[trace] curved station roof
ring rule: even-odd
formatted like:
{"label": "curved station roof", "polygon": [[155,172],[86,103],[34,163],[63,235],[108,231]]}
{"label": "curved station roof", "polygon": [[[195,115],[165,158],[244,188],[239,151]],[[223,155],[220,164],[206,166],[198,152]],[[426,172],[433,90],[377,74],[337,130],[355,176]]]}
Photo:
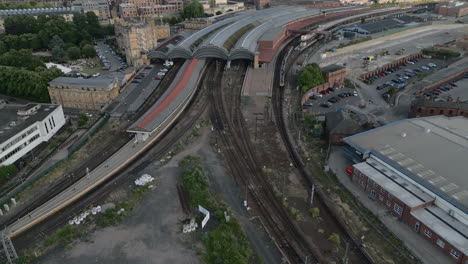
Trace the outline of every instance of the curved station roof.
{"label": "curved station roof", "polygon": [[181,41],[164,51],[158,50],[149,52],[148,58],[172,59],[179,58],[187,59],[194,58],[218,58],[227,60],[244,59],[253,60],[256,53],[259,41],[266,32],[277,29],[280,30],[286,25],[292,22],[316,15],[322,12],[318,9],[309,9],[298,5],[293,7],[281,7],[273,8],[257,11],[249,11],[240,13],[233,17],[223,20],[201,30],[185,38]]}

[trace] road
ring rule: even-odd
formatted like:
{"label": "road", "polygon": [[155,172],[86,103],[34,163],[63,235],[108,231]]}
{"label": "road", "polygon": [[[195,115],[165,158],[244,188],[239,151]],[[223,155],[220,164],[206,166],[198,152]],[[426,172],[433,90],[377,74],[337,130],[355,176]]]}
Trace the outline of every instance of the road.
{"label": "road", "polygon": [[110,50],[108,45],[101,41],[99,42],[97,42],[97,44],[95,47],[97,52],[100,50],[102,53],[102,55],[106,56],[108,60],[111,67],[108,71],[110,71],[110,72],[118,70],[121,66],[119,59],[120,57],[117,55],[113,55]]}

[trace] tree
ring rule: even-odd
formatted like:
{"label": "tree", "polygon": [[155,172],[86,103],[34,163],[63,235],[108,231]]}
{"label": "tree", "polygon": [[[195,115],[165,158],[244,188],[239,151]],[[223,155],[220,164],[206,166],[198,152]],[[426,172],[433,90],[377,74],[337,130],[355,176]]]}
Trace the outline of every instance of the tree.
{"label": "tree", "polygon": [[201,4],[196,0],[191,0],[193,1],[186,5],[185,5],[182,11],[181,16],[184,18],[193,18],[202,17],[204,16],[204,12],[202,4]]}
{"label": "tree", "polygon": [[90,11],[86,13],[87,28],[87,32],[92,36],[96,38],[100,38],[104,35],[100,25],[99,22],[99,20],[95,13]]}
{"label": "tree", "polygon": [[72,47],[71,47],[67,49],[67,52],[69,59],[74,60],[79,59],[81,57],[81,53],[80,48],[76,47],[76,46]]}
{"label": "tree", "polygon": [[79,118],[78,119],[78,127],[82,127],[87,124],[88,120],[88,117],[84,114],[80,114]]}
{"label": "tree", "polygon": [[25,68],[29,70],[33,70],[37,68],[38,67],[44,67],[45,65],[44,64],[39,57],[35,56],[32,55],[32,51],[30,50],[22,49],[18,51],[13,49],[8,52],[7,52],[0,56],[0,65],[8,66],[21,67]]}
{"label": "tree", "polygon": [[14,16],[10,16],[6,17],[4,22],[5,32],[8,34],[18,35],[26,33],[36,33],[37,31],[37,27],[36,20],[33,16],[27,15],[16,15]]}
{"label": "tree", "polygon": [[298,84],[302,87],[302,91],[305,92],[309,89],[315,86],[325,83],[325,79],[323,74],[318,64],[314,63],[306,65],[299,73],[298,78]]}
{"label": "tree", "polygon": [[55,62],[61,63],[67,61],[68,59],[67,53],[65,50],[65,44],[62,39],[58,36],[56,34],[51,40],[49,44],[49,49],[51,52],[52,56],[52,60]]}
{"label": "tree", "polygon": [[222,13],[221,11],[218,11],[214,14],[219,15],[223,14]]}
{"label": "tree", "polygon": [[83,57],[89,58],[94,57],[96,56],[96,52],[94,47],[92,45],[88,44],[87,44],[83,46],[82,50],[81,54],[82,52]]}

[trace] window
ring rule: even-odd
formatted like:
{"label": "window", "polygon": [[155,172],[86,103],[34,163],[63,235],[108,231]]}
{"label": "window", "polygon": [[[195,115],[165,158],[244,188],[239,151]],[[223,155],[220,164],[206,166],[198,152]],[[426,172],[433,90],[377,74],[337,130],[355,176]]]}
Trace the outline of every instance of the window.
{"label": "window", "polygon": [[454,257],[458,259],[460,255],[459,252],[453,249],[451,249],[450,254]]}
{"label": "window", "polygon": [[388,199],[386,203],[387,207],[390,207],[391,205],[391,203]]}
{"label": "window", "polygon": [[392,196],[389,192],[388,195],[388,199],[392,199]]}
{"label": "window", "polygon": [[449,112],[450,117],[453,113],[453,111],[451,109]]}
{"label": "window", "polygon": [[440,114],[442,115],[444,111],[442,110],[440,110],[439,113]]}
{"label": "window", "polygon": [[383,201],[383,196],[381,195],[379,195],[379,200],[382,201]]}
{"label": "window", "polygon": [[371,190],[371,196],[374,200],[376,198],[376,194],[375,190]]}
{"label": "window", "polygon": [[400,215],[402,215],[403,211],[403,208],[399,206],[399,205],[395,203],[394,206],[394,211]]}
{"label": "window", "polygon": [[419,231],[420,227],[420,223],[418,222],[416,222],[415,227],[415,231]]}
{"label": "window", "polygon": [[445,246],[445,244],[442,240],[438,239],[437,240],[437,244],[442,248],[446,247]]}
{"label": "window", "polygon": [[430,230],[426,229],[425,228],[424,233],[425,235],[430,238],[431,236],[432,238],[432,232]]}
{"label": "window", "polygon": [[434,114],[434,109],[431,109],[430,112],[430,114]]}
{"label": "window", "polygon": [[423,109],[419,108],[418,109],[418,113],[421,113],[421,110]]}

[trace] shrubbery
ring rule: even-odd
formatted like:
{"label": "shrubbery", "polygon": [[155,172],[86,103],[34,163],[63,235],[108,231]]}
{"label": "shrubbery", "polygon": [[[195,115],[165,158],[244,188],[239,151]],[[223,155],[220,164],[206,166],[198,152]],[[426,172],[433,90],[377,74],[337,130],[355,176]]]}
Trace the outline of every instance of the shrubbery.
{"label": "shrubbery", "polygon": [[305,92],[309,89],[318,85],[325,83],[325,78],[318,64],[314,63],[306,65],[299,73],[298,78],[298,85],[302,86],[302,91]]}

